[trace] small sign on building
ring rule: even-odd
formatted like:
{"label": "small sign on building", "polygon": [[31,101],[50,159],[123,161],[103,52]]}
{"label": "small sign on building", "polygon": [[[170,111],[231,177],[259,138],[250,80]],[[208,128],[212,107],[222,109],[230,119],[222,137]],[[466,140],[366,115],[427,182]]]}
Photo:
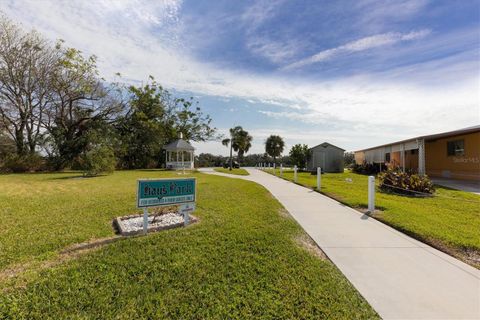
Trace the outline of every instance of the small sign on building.
{"label": "small sign on building", "polygon": [[145,235],[147,233],[148,221],[148,207],[153,207],[179,205],[180,207],[180,211],[184,217],[184,225],[188,224],[189,218],[189,213],[195,209],[196,195],[196,178],[165,178],[161,179],[142,179],[138,180],[137,191],[137,208],[143,208],[143,230]]}

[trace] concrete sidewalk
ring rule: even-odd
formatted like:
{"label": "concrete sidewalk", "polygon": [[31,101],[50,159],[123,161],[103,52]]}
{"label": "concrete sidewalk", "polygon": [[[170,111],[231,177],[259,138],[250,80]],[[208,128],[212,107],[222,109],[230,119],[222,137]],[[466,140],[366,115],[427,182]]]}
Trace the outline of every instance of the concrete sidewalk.
{"label": "concrete sidewalk", "polygon": [[201,172],[249,180],[261,184],[275,196],[379,314],[383,319],[480,319],[480,271],[427,245],[405,235],[371,218],[316,192],[255,169],[247,169],[251,176],[236,176],[218,173],[210,169],[205,169]]}

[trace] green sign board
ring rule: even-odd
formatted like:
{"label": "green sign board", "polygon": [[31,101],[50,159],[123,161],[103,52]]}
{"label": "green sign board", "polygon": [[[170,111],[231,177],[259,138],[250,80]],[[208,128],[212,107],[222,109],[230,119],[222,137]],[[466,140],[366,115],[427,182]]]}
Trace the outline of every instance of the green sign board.
{"label": "green sign board", "polygon": [[165,206],[172,205],[195,202],[196,200],[196,178],[167,178],[164,179],[138,180],[137,197],[137,208],[143,208],[155,206]]}

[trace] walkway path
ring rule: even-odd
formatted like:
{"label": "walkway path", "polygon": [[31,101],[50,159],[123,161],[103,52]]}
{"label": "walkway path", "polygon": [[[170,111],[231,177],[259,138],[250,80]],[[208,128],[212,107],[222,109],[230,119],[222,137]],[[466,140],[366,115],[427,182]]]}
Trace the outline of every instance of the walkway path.
{"label": "walkway path", "polygon": [[202,169],[206,173],[250,180],[262,185],[270,191],[283,205],[380,315],[383,319],[480,319],[480,271],[429,246],[405,235],[373,219],[316,192],[255,169],[247,169],[251,176],[236,176],[218,173],[210,169]]}

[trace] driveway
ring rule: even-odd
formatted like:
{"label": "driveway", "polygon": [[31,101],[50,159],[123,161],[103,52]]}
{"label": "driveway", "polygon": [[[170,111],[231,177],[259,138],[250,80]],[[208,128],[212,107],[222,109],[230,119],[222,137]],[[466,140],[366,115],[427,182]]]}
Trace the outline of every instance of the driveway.
{"label": "driveway", "polygon": [[201,169],[202,172],[253,181],[262,185],[271,192],[318,245],[379,314],[383,319],[480,319],[480,271],[458,260],[389,227],[382,223],[316,192],[255,169],[247,169],[250,176],[236,176],[218,173],[210,169]]}
{"label": "driveway", "polygon": [[441,178],[432,178],[432,181],[436,184],[450,188],[463,191],[474,193],[480,195],[480,181],[474,181],[460,180]]}

